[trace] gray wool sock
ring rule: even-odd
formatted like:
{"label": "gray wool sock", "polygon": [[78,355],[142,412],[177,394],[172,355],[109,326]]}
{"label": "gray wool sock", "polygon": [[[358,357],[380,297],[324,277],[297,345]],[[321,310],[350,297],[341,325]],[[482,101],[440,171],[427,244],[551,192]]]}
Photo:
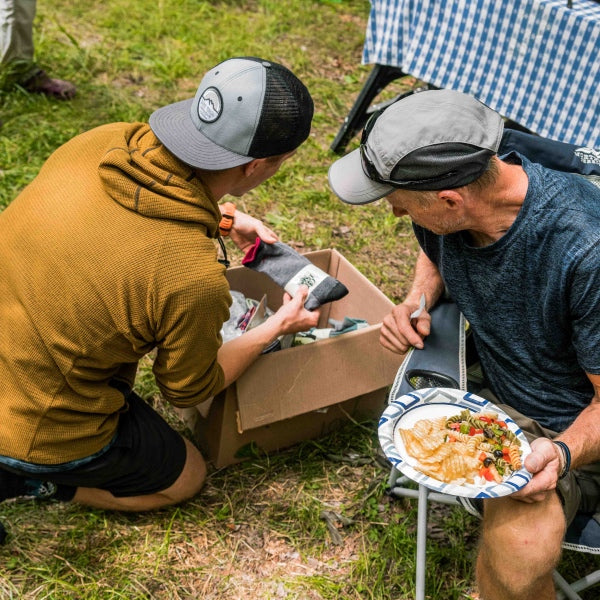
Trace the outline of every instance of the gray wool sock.
{"label": "gray wool sock", "polygon": [[242,262],[244,266],[266,274],[293,297],[300,285],[306,285],[309,289],[309,293],[304,307],[308,310],[313,310],[326,303],[338,300],[347,294],[348,290],[342,283],[319,268],[289,246],[281,242],[267,244],[258,238],[255,245],[248,251]]}

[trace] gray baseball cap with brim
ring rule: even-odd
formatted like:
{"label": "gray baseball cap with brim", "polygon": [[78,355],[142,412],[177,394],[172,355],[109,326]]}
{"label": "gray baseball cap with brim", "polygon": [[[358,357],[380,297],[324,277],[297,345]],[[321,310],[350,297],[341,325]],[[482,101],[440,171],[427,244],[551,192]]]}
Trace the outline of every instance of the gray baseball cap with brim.
{"label": "gray baseball cap with brim", "polygon": [[388,107],[379,115],[374,115],[371,122],[366,125],[360,147],[333,163],[329,170],[329,183],[335,194],[348,204],[366,204],[387,196],[396,189],[432,191],[462,187],[478,179],[486,169],[490,159],[497,151],[503,134],[503,118],[497,113],[470,95],[450,90],[430,90],[406,96]]}
{"label": "gray baseball cap with brim", "polygon": [[212,68],[203,78],[194,98],[165,106],[151,114],[149,124],[155,135],[170,152],[187,164],[201,169],[218,170],[235,167],[249,162],[254,159],[284,154],[296,149],[309,135],[314,108],[312,99],[307,89],[291,71],[279,64],[254,57],[240,57],[226,60]]}

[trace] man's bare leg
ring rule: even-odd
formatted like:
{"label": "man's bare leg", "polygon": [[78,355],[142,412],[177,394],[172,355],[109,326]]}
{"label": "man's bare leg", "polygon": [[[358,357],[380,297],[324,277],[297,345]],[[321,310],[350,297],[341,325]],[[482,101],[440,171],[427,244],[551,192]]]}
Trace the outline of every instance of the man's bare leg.
{"label": "man's bare leg", "polygon": [[562,506],[556,493],[550,491],[542,502],[526,503],[506,497],[485,501],[482,535],[476,569],[478,587],[483,600],[555,600],[555,592],[552,573],[560,558],[562,542],[566,527]]}
{"label": "man's bare leg", "polygon": [[182,472],[173,485],[163,491],[151,494],[132,497],[116,497],[108,491],[94,488],[78,488],[72,502],[96,508],[111,510],[128,511],[147,511],[178,503],[188,499],[198,494],[204,482],[206,475],[206,465],[202,456],[196,447],[186,439],[184,439],[186,446],[186,461]]}

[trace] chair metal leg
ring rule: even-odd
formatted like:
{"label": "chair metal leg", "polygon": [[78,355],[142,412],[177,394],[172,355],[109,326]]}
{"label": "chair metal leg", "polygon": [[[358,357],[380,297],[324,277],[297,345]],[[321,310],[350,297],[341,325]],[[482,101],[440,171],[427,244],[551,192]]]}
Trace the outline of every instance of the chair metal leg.
{"label": "chair metal leg", "polygon": [[417,536],[415,562],[415,600],[425,600],[426,568],[427,532],[428,512],[428,504],[429,500],[451,505],[460,505],[455,497],[428,490],[425,486],[419,485],[417,489],[406,487],[411,481],[399,471],[396,467],[392,467],[388,483],[391,496],[417,499]]}
{"label": "chair metal leg", "polygon": [[553,573],[553,578],[556,586],[561,589],[557,593],[557,600],[562,600],[566,598],[569,600],[582,600],[580,595],[576,593],[565,579],[555,570]]}
{"label": "chair metal leg", "polygon": [[332,144],[330,148],[334,152],[338,154],[342,154],[348,143],[354,136],[357,132],[363,128],[368,118],[368,110],[374,98],[391,82],[406,75],[400,68],[377,64],[373,68],[369,76]]}
{"label": "chair metal leg", "polygon": [[389,478],[388,481],[388,487],[390,488],[390,492],[394,493],[393,492],[393,488],[396,487],[396,486],[398,482],[398,478],[402,476],[401,475],[400,471],[394,466],[391,467]]}
{"label": "chair metal leg", "polygon": [[557,592],[557,600],[563,600],[566,598],[570,600],[581,600],[581,596],[577,592],[585,590],[594,585],[600,583],[600,570],[597,570],[572,583],[568,583],[557,571],[554,571],[553,578],[556,585],[561,590]]}
{"label": "chair metal leg", "polygon": [[419,485],[418,504],[418,510],[416,562],[416,600],[425,600],[426,559],[427,527],[428,509],[428,490],[424,485]]}

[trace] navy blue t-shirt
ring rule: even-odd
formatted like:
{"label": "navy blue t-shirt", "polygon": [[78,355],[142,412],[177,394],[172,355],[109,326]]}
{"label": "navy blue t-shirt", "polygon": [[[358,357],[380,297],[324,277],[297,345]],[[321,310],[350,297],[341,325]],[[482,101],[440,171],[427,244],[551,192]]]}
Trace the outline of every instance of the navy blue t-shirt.
{"label": "navy blue t-shirt", "polygon": [[466,233],[439,236],[414,224],[414,229],[422,249],[438,268],[451,296],[472,326],[475,343],[487,381],[499,399],[551,429],[562,432],[593,398],[593,388],[585,373],[600,374],[600,189],[579,175],[560,173],[530,162],[513,153],[508,160],[522,163],[529,180],[528,191],[516,220],[503,237],[487,247],[470,246]]}

